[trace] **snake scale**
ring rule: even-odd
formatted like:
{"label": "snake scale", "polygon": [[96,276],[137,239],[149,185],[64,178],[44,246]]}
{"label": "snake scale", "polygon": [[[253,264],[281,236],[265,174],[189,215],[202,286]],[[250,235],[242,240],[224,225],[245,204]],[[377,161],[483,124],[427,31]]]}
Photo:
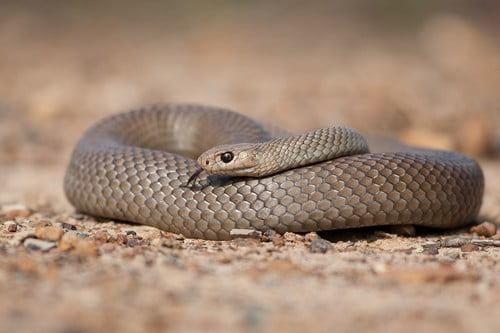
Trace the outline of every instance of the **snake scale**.
{"label": "snake scale", "polygon": [[[321,156],[298,165],[282,166],[258,177],[218,175],[200,171],[195,158],[221,144],[232,156],[239,151],[239,144],[288,141],[294,144],[280,150],[283,154],[293,156],[306,156],[311,144],[328,155],[329,150],[322,147],[324,136],[320,129],[308,135],[274,140],[267,127],[246,116],[222,108],[185,104],[170,104],[118,114],[100,121],[85,133],[74,150],[64,179],[64,190],[69,201],[82,213],[148,225],[189,237],[219,240],[231,239],[231,229],[247,229],[301,232],[383,225],[419,225],[440,228],[446,228],[464,225],[476,217],[480,208],[484,189],[484,178],[480,167],[475,161],[457,153],[410,147],[387,139],[366,137],[370,151],[323,160]],[[352,139],[341,139],[341,145],[350,146]],[[188,181],[194,173],[198,178],[188,185]],[[274,152],[266,155],[271,157],[279,155]],[[265,145],[259,152],[266,152]]]}

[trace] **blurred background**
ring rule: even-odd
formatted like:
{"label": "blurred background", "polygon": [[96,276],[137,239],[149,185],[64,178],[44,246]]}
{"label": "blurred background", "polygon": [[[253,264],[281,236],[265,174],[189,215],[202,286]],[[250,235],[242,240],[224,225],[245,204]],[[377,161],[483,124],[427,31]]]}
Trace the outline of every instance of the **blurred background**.
{"label": "blurred background", "polygon": [[29,202],[48,201],[56,207],[68,207],[62,193],[62,176],[72,148],[83,131],[98,119],[110,114],[157,103],[188,102],[223,106],[294,131],[301,131],[333,124],[346,124],[366,131],[397,137],[408,142],[459,150],[471,155],[486,158],[493,157],[498,149],[500,114],[500,3],[494,0],[454,1],[409,0],[295,1],[190,0],[186,1],[1,1],[0,6],[0,188],[0,203],[21,200]]}
{"label": "blurred background", "polygon": [[[480,220],[500,222],[500,207],[500,0],[357,0],[339,1],[187,0],[177,1],[15,0],[0,3],[0,332],[110,332],[217,331],[229,326],[228,332],[287,331],[356,331],[493,332],[498,326],[500,293],[498,248],[445,248],[423,247],[453,235],[471,237],[471,233],[443,232],[431,238],[394,237],[383,232],[350,237],[336,243],[328,255],[310,254],[301,236],[288,235],[280,242],[209,242],[179,239],[150,228],[124,224],[91,222],[71,208],[62,191],[63,175],[72,150],[84,130],[104,116],[157,103],[188,102],[226,107],[296,132],[342,123],[369,132],[393,137],[415,144],[458,150],[478,158],[486,176],[486,188]],[[31,246],[37,241],[50,246],[46,252]]]}

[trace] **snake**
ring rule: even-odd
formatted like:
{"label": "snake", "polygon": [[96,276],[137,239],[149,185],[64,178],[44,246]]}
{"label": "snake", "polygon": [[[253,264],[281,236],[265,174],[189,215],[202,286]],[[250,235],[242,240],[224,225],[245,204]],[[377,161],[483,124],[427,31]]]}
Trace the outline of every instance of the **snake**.
{"label": "snake", "polygon": [[412,225],[444,229],[463,226],[475,219],[481,206],[484,189],[484,177],[478,162],[457,152],[414,147],[387,138],[359,133],[351,128],[334,126],[296,135],[230,110],[218,107],[193,104],[163,104],[111,115],[96,123],[85,132],[73,150],[64,179],[64,191],[68,200],[78,212],[101,217],[151,226],[186,237],[213,240],[229,240],[234,238],[234,230],[247,229],[263,232],[272,231],[282,234],[289,232],[316,232],[329,230],[389,225]]}

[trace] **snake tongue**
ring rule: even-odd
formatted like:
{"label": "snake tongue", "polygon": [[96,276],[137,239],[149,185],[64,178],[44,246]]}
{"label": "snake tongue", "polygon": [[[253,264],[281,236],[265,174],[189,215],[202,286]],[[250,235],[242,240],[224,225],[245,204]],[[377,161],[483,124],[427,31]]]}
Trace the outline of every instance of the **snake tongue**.
{"label": "snake tongue", "polygon": [[186,187],[187,185],[188,187],[191,182],[195,183],[194,182],[203,170],[204,169],[200,168],[196,170],[190,177],[186,185]]}

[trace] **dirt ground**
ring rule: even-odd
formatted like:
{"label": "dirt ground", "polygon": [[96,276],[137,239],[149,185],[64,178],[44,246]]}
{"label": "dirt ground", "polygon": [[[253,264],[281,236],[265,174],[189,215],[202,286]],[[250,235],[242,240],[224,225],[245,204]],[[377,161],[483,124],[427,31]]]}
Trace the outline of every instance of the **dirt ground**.
{"label": "dirt ground", "polygon": [[[491,0],[472,5],[428,7],[415,0],[399,6],[389,1],[360,1],[304,6],[298,0],[276,4],[215,1],[149,2],[147,6],[132,1],[110,2],[55,2],[20,1],[16,5],[0,3],[0,332],[180,331],[249,332],[271,331],[300,332],[386,331],[427,332],[498,332],[500,328],[500,236],[493,227],[500,224],[500,40],[497,5]],[[299,235],[290,233],[259,239],[239,239],[223,242],[188,239],[152,228],[98,219],[75,213],[61,191],[64,171],[72,149],[82,132],[99,118],[128,109],[165,102],[193,102],[227,107],[296,132],[338,123],[418,144],[462,151],[478,159],[485,174],[486,190],[478,222],[487,228],[438,231],[417,229],[416,235],[402,236],[383,228]]]}

